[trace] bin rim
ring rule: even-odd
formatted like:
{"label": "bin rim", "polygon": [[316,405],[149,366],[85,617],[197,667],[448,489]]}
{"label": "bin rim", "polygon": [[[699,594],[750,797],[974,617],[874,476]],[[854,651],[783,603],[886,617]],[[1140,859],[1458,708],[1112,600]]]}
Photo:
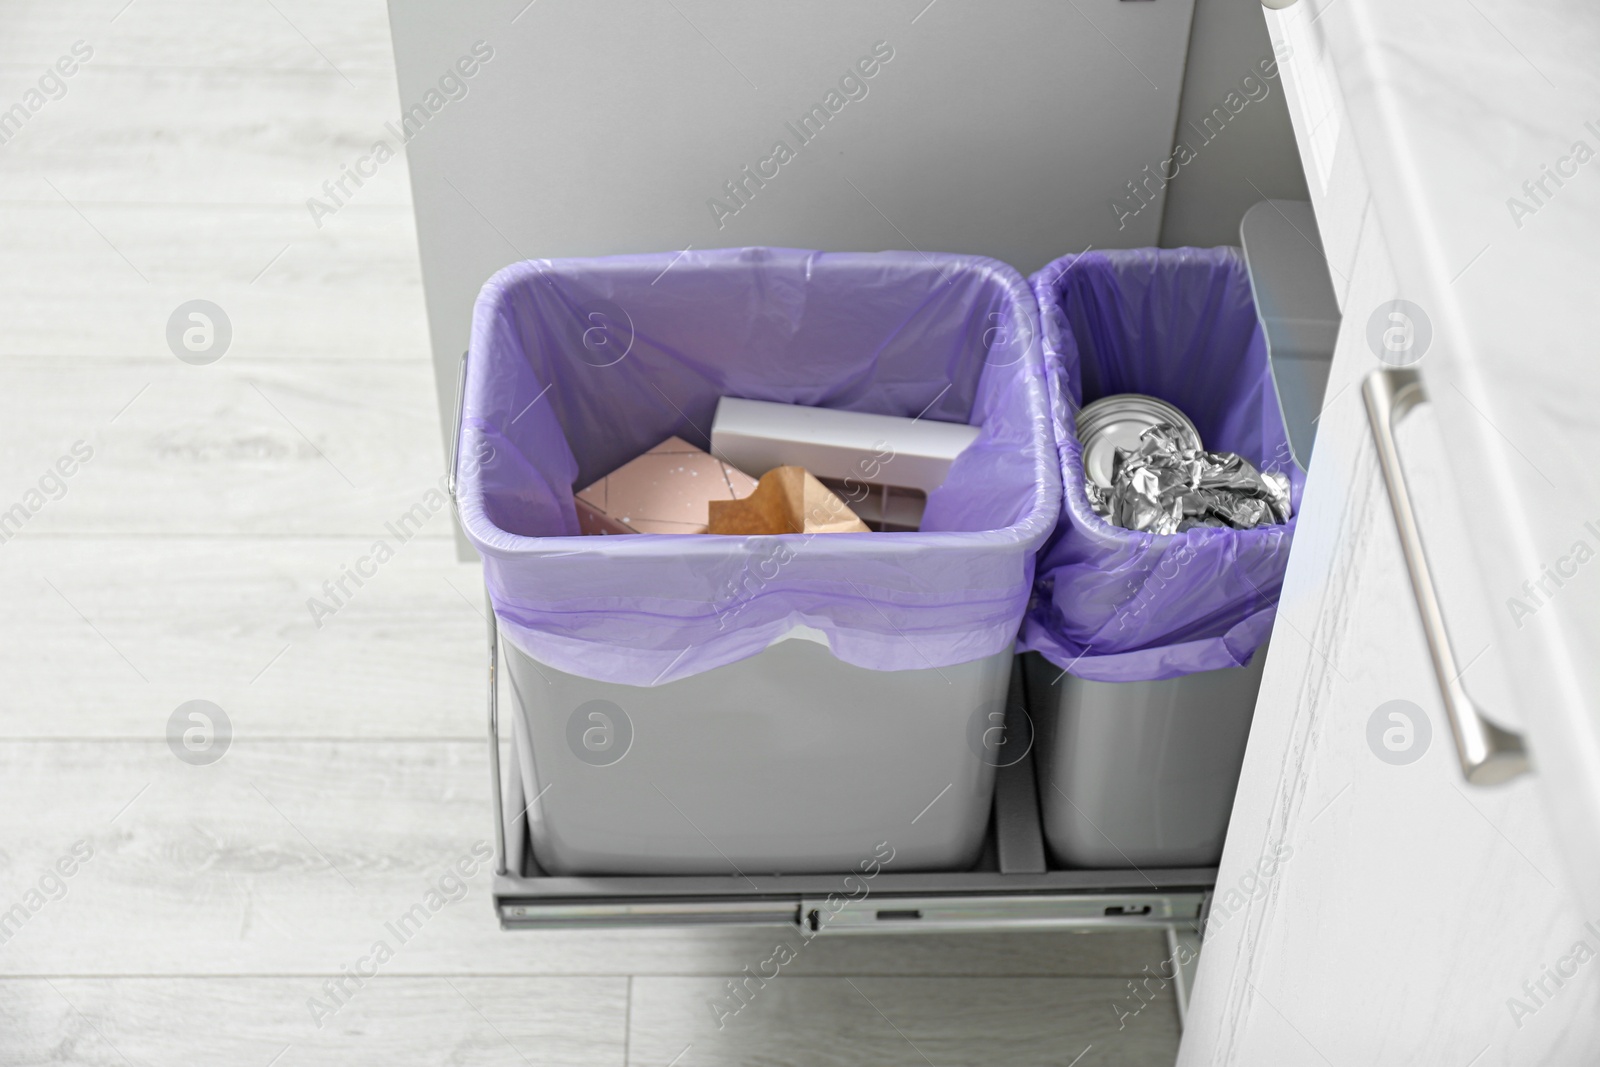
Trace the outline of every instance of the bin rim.
{"label": "bin rim", "polygon": [[[458,521],[478,551],[502,561],[565,557],[595,549],[594,535],[526,535],[503,529],[487,515],[476,471],[462,472],[462,440],[473,420],[464,415],[466,400],[484,372],[490,323],[510,288],[569,266],[655,275],[739,263],[759,264],[774,255],[800,255],[809,260],[868,264],[889,257],[917,257],[938,277],[957,270],[977,275],[1000,287],[1026,334],[1022,354],[1029,418],[1049,426],[1050,415],[1040,323],[1034,289],[1018,270],[1001,260],[979,255],[895,250],[838,252],[775,246],[741,246],[714,249],[519,260],[500,269],[484,283],[475,305],[471,338],[461,369],[456,430],[451,444],[452,482]],[[1010,548],[1032,556],[1056,527],[1062,501],[1059,460],[1054,447],[1032,449],[1035,494],[1032,506],[1011,525],[987,531],[924,531],[827,534],[830,555],[862,559],[899,556],[913,540],[919,552],[962,554],[979,547]],[[639,557],[725,558],[731,545],[742,544],[753,549],[808,541],[817,534],[744,535],[635,534],[606,538],[607,552]],[[1054,442],[1054,432],[1032,438]]]}
{"label": "bin rim", "polygon": [[[1201,527],[1167,534],[1123,528],[1093,510],[1087,496],[1077,418],[1084,405],[1074,406],[1070,396],[1064,392],[1061,398],[1065,406],[1066,435],[1058,437],[1062,491],[1061,511],[1070,513],[1084,535],[1107,547],[1136,544],[1168,547],[1231,539],[1247,543],[1274,543],[1291,536],[1297,524],[1303,476],[1291,477],[1296,510],[1286,523],[1265,523],[1247,530]],[[1166,248],[1097,249],[1057,257],[1030,278],[1040,316],[1040,343],[1044,360],[1062,360],[1061,339],[1066,328],[1053,315],[1059,293],[1054,287],[1076,262],[1098,258],[1111,262],[1175,261],[1198,270],[1211,268],[1194,253],[1228,258],[1244,269],[1243,253],[1235,246],[1222,245],[1211,247],[1185,246]],[[1077,491],[1069,491],[1069,481]]]}

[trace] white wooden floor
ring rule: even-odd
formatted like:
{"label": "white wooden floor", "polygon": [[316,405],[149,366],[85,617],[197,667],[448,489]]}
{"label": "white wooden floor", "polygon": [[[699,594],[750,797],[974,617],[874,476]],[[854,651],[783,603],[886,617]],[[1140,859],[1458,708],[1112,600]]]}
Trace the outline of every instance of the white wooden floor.
{"label": "white wooden floor", "polygon": [[[481,710],[483,609],[476,566],[457,563],[442,513],[320,628],[306,606],[443,472],[405,163],[392,161],[319,230],[304,206],[399,111],[382,0],[0,0],[0,112],[23,100],[47,68],[82,40],[94,54],[0,149],[0,511],[45,498],[0,556],[0,924],[0,1064],[847,1064],[1170,1064],[1178,1038],[1170,999],[1117,1026],[1129,979],[1167,954],[1158,934],[1040,934],[819,940],[722,1031],[707,1006],[729,976],[770,956],[779,931],[503,934],[494,925],[484,872],[320,1021],[313,1009],[398,918],[490,833]],[[222,306],[234,332],[226,357],[209,367],[180,363],[165,342],[168,316],[192,298]],[[224,708],[235,736],[220,762],[190,766],[168,748],[168,717],[195,698]],[[61,484],[44,476],[80,440],[93,456]]]}

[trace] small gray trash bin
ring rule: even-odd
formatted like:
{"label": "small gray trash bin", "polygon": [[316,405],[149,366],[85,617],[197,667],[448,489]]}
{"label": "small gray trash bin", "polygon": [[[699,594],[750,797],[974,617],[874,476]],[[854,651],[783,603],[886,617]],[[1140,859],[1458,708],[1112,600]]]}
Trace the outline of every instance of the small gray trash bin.
{"label": "small gray trash bin", "polygon": [[1039,791],[1047,843],[1059,862],[1074,867],[1168,867],[1215,864],[1220,857],[1296,521],[1243,529],[1198,528],[1167,534],[1121,529],[1095,513],[1087,495],[1077,413],[1097,400],[1131,392],[1150,396],[1179,408],[1209,450],[1238,453],[1258,469],[1284,475],[1297,510],[1304,474],[1295,466],[1243,257],[1234,248],[1117,250],[1062,257],[1034,275],[1046,361],[1054,387],[1064,489],[1061,522],[1039,560],[1035,600],[1023,627],[1021,647],[1028,650],[1029,707],[1038,736]]}
{"label": "small gray trash bin", "polygon": [[1263,644],[1246,666],[1201,672],[1159,681],[1096,682],[1069,675],[1035,652],[1024,655],[1024,667],[1036,733],[1035,748],[1044,834],[1054,859],[1064,866],[1096,868],[1212,866],[1219,862],[1267,652]]}

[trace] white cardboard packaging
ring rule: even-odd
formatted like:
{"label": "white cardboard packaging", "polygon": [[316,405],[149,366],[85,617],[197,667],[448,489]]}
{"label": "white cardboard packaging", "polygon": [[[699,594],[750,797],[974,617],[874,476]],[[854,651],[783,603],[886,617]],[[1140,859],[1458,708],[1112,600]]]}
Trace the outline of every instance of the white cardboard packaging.
{"label": "white cardboard packaging", "polygon": [[711,431],[712,453],[755,478],[783,464],[802,466],[824,481],[854,480],[866,484],[919,490],[925,494],[942,484],[954,459],[980,435],[978,426],[724,397],[718,403]]}

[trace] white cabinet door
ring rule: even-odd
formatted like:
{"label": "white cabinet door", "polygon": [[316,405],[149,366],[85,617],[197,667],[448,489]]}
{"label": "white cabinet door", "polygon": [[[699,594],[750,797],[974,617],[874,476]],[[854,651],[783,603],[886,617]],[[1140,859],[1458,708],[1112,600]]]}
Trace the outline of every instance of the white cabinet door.
{"label": "white cabinet door", "polygon": [[[1567,74],[1595,33],[1595,15],[1568,3],[1539,8],[1539,19],[1510,20],[1510,5],[1381,5],[1370,0],[1305,1],[1267,18],[1284,61],[1286,88],[1344,319],[1195,989],[1179,1064],[1437,1064],[1466,1066],[1600,1063],[1600,886],[1592,876],[1600,853],[1592,753],[1600,567],[1571,576],[1539,605],[1539,631],[1508,617],[1504,601],[1529,577],[1581,538],[1584,508],[1600,518],[1593,457],[1600,362],[1575,355],[1594,340],[1583,322],[1593,302],[1600,170],[1588,191],[1573,181],[1542,207],[1566,232],[1493,229],[1517,183],[1495,184],[1522,163],[1539,174],[1541,145],[1564,152],[1565,105],[1528,86],[1536,63],[1573,93],[1595,83],[1593,73]],[[1369,336],[1371,313],[1400,296],[1432,309],[1433,347],[1416,366],[1435,401],[1401,425],[1399,446],[1467,689],[1506,726],[1526,731],[1537,771],[1489,789],[1465,783],[1430,660],[1361,395],[1362,378],[1379,367],[1387,319]],[[1514,343],[1516,319],[1523,314],[1524,349]]]}
{"label": "white cabinet door", "polygon": [[[1488,790],[1465,785],[1449,736],[1360,396],[1359,377],[1377,365],[1361,330],[1344,329],[1340,338],[1297,534],[1202,954],[1179,1064],[1489,1065],[1585,1063],[1600,1054],[1600,926],[1590,927],[1567,886],[1568,876],[1533,777]],[[1419,510],[1448,508],[1448,473],[1429,457],[1430,424],[1418,417],[1402,435]],[[1347,307],[1385,301],[1394,283],[1382,237],[1369,218],[1352,269]],[[1449,552],[1434,551],[1439,571],[1451,570]]]}

